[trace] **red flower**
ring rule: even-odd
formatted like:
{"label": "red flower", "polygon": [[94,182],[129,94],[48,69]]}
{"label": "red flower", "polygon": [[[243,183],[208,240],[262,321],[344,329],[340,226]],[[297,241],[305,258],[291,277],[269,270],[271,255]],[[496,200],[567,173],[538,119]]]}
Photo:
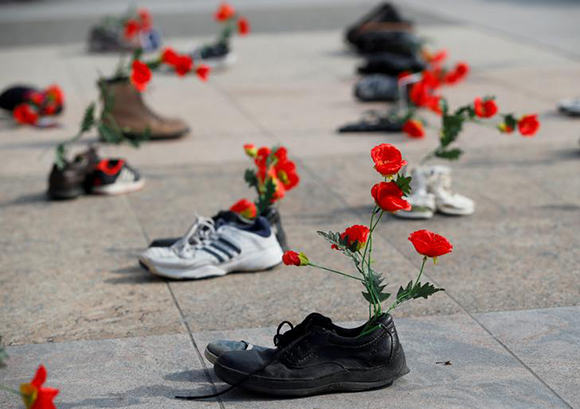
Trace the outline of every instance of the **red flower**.
{"label": "red flower", "polygon": [[147,85],[151,78],[151,72],[148,66],[144,63],[138,60],[134,60],[132,66],[132,71],[130,80],[137,90],[142,91],[146,89]]}
{"label": "red flower", "polygon": [[371,194],[378,206],[385,211],[390,212],[395,212],[399,210],[411,210],[411,206],[407,201],[403,199],[403,192],[395,182],[381,182],[376,184],[372,187]]}
{"label": "red flower", "polygon": [[274,168],[277,177],[284,186],[285,191],[289,191],[298,185],[300,179],[296,171],[295,163],[291,161],[286,159],[278,162]]}
{"label": "red flower", "polygon": [[175,65],[179,57],[179,55],[172,48],[168,47],[163,50],[161,57],[161,61],[169,65]]}
{"label": "red flower", "polygon": [[34,377],[30,383],[25,383],[20,385],[20,392],[25,405],[27,409],[56,409],[53,400],[60,390],[56,389],[43,387],[47,374],[45,367],[40,365]]}
{"label": "red flower", "polygon": [[493,116],[497,113],[498,109],[497,105],[493,99],[483,100],[479,97],[474,100],[474,109],[475,113],[478,117],[485,118],[489,118]]}
{"label": "red flower", "polygon": [[347,247],[354,251],[358,251],[366,244],[370,231],[367,226],[359,225],[353,225],[345,230],[340,236],[342,239],[347,241]]}
{"label": "red flower", "polygon": [[518,128],[520,132],[523,136],[531,137],[536,133],[539,128],[540,124],[537,118],[537,114],[532,115],[528,115],[524,116],[519,120],[518,124]]}
{"label": "red flower", "polygon": [[139,23],[133,19],[129,19],[126,23],[124,29],[124,35],[126,39],[131,39],[137,35],[141,28]]}
{"label": "red flower", "polygon": [[189,56],[185,55],[179,55],[175,61],[174,66],[177,75],[181,77],[187,75],[191,70],[193,65],[193,61]]}
{"label": "red flower", "polygon": [[31,102],[38,107],[39,106],[40,106],[44,103],[45,97],[45,93],[41,92],[32,91],[26,94],[26,99],[27,99]]}
{"label": "red flower", "polygon": [[410,137],[417,138],[421,138],[425,135],[422,123],[420,121],[416,120],[409,120],[404,124],[403,129],[403,131],[409,135]]}
{"label": "red flower", "polygon": [[255,158],[257,155],[258,151],[255,145],[253,144],[245,144],[243,147],[247,155],[253,158]]}
{"label": "red flower", "polygon": [[224,2],[223,2],[218,9],[215,15],[215,19],[218,21],[222,22],[228,20],[234,16],[235,14],[235,9],[230,5]]}
{"label": "red flower", "polygon": [[148,10],[146,9],[138,9],[138,14],[140,22],[140,29],[143,30],[149,30],[152,26],[152,19],[150,14]]}
{"label": "red flower", "polygon": [[267,147],[262,147],[257,150],[257,152],[255,162],[255,163],[258,168],[264,167],[265,169],[267,161],[267,160],[271,152],[269,148]]}
{"label": "red flower", "polygon": [[435,113],[441,116],[442,112],[440,104],[441,96],[431,95],[428,98],[425,106],[430,110]]}
{"label": "red flower", "polygon": [[242,199],[235,203],[230,209],[230,211],[237,213],[244,217],[248,219],[254,219],[257,215],[257,209],[255,204],[246,199]]}
{"label": "red flower", "polygon": [[374,147],[371,151],[371,156],[375,164],[375,168],[382,176],[391,176],[398,173],[401,168],[407,164],[407,162],[403,160],[400,151],[392,145],[388,144],[381,144]]}
{"label": "red flower", "polygon": [[41,112],[42,115],[50,116],[55,114],[57,111],[57,106],[53,103],[48,103],[50,104],[45,104],[42,109]]}
{"label": "red flower", "polygon": [[309,261],[305,254],[303,253],[298,254],[297,252],[292,251],[288,251],[283,254],[282,259],[282,260],[285,265],[304,266],[308,265]]}
{"label": "red flower", "polygon": [[52,101],[58,106],[61,106],[64,102],[64,94],[60,88],[56,85],[51,85],[44,91],[47,98]]}
{"label": "red flower", "polygon": [[425,58],[429,64],[434,65],[438,65],[442,63],[447,57],[448,53],[447,54],[447,50],[443,49],[432,55],[430,52],[428,52],[424,53]]}
{"label": "red flower", "polygon": [[207,81],[208,78],[211,70],[210,67],[204,64],[201,64],[197,67],[196,72],[197,76],[203,81]]}
{"label": "red flower", "polygon": [[453,247],[446,238],[442,236],[427,230],[420,230],[412,233],[408,238],[412,243],[418,253],[424,256],[435,258],[451,252]]}
{"label": "red flower", "polygon": [[465,63],[461,62],[457,63],[453,71],[446,74],[443,80],[448,84],[455,84],[463,79],[467,75],[469,71],[469,66]]}
{"label": "red flower", "polygon": [[242,18],[238,19],[238,30],[240,35],[243,36],[249,34],[250,30],[250,25],[247,19],[245,18]]}
{"label": "red flower", "polygon": [[17,123],[22,124],[26,124],[35,125],[37,122],[39,117],[37,113],[33,110],[31,106],[25,103],[22,103],[15,107],[13,111],[13,117]]}

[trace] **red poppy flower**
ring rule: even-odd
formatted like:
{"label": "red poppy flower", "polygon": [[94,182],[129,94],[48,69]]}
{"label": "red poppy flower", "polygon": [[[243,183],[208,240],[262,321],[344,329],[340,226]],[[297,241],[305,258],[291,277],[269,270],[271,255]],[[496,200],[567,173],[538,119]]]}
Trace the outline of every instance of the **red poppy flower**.
{"label": "red poppy flower", "polygon": [[381,182],[376,184],[372,187],[371,194],[377,205],[386,212],[395,212],[399,210],[411,210],[411,206],[407,201],[403,199],[403,192],[395,182]]}
{"label": "red poppy flower", "polygon": [[60,88],[56,85],[51,85],[44,91],[47,98],[48,99],[54,102],[57,106],[61,106],[64,102],[64,94]]}
{"label": "red poppy flower", "polygon": [[298,185],[300,179],[296,171],[295,163],[286,159],[282,161],[279,161],[274,168],[277,177],[284,186],[285,191],[289,191]]}
{"label": "red poppy flower", "polygon": [[267,161],[268,158],[271,152],[269,148],[267,147],[262,147],[257,150],[256,160],[255,158],[255,163],[258,168],[263,167],[265,168]]}
{"label": "red poppy flower", "polygon": [[197,67],[196,72],[197,76],[203,81],[207,81],[208,78],[211,70],[210,67],[204,64],[201,64]]}
{"label": "red poppy flower", "polygon": [[20,124],[26,124],[35,125],[37,122],[39,117],[37,113],[33,110],[31,106],[25,103],[22,103],[15,107],[13,111],[13,117],[16,122]]}
{"label": "red poppy flower", "polygon": [[42,386],[46,380],[47,374],[45,367],[40,365],[34,377],[30,383],[25,383],[20,385],[20,392],[25,405],[27,409],[56,409],[53,400],[59,392],[59,389],[47,388]]}
{"label": "red poppy flower", "polygon": [[255,204],[246,199],[242,199],[235,203],[230,209],[230,211],[237,213],[244,217],[248,219],[254,219],[257,214],[257,209]]}
{"label": "red poppy flower", "polygon": [[422,123],[420,121],[416,120],[409,120],[404,124],[403,129],[403,131],[408,135],[411,137],[416,138],[421,138],[425,135]]}
{"label": "red poppy flower", "polygon": [[426,108],[439,115],[443,114],[442,113],[441,105],[440,104],[441,96],[431,95],[428,99],[425,106]]}
{"label": "red poppy flower", "polygon": [[436,258],[451,252],[453,247],[446,238],[442,236],[427,230],[420,230],[412,233],[408,238],[412,243],[418,253],[424,256]]}
{"label": "red poppy flower", "polygon": [[250,25],[247,19],[245,18],[242,18],[238,19],[238,30],[240,35],[243,36],[249,34],[250,30]]}
{"label": "red poppy flower", "polygon": [[41,112],[42,115],[49,116],[53,115],[57,112],[57,108],[55,104],[53,103],[48,103],[50,104],[45,104],[42,109]]}
{"label": "red poppy flower", "polygon": [[404,160],[403,161],[400,151],[395,146],[388,144],[381,144],[374,147],[371,151],[371,156],[375,164],[375,168],[382,176],[391,176],[398,173],[401,168],[408,163]]}
{"label": "red poppy flower", "polygon": [[174,66],[175,71],[177,75],[181,77],[187,75],[191,70],[193,65],[193,61],[189,56],[185,55],[179,55],[175,61]]}
{"label": "red poppy flower", "polygon": [[45,93],[41,92],[32,91],[26,94],[26,99],[28,100],[37,106],[41,106],[44,102],[45,98]]}
{"label": "red poppy flower", "polygon": [[274,203],[281,199],[285,197],[286,190],[283,183],[276,177],[271,177],[272,180],[275,186],[275,191],[273,196],[270,203]]}
{"label": "red poppy flower", "polygon": [[161,61],[169,65],[175,65],[179,57],[179,55],[172,48],[168,47],[163,50],[161,57]]}
{"label": "red poppy flower", "polygon": [[423,73],[422,81],[428,89],[432,89],[433,90],[439,88],[441,85],[440,79],[438,77],[434,72],[428,70],[424,70]]}
{"label": "red poppy flower", "polygon": [[469,66],[465,63],[461,62],[456,64],[454,70],[446,74],[444,81],[448,84],[452,85],[462,80],[467,75],[469,71]]}
{"label": "red poppy flower", "polygon": [[354,251],[358,251],[366,244],[370,231],[367,226],[359,225],[353,225],[345,230],[340,236],[342,239],[347,241],[347,247]]}
{"label": "red poppy flower", "polygon": [[287,149],[284,147],[281,147],[277,148],[274,154],[278,162],[283,162],[287,160]]}
{"label": "red poppy flower", "polygon": [[218,9],[215,15],[215,19],[218,21],[222,22],[228,20],[234,16],[235,14],[235,9],[230,5],[224,2],[223,2]]}
{"label": "red poppy flower", "polygon": [[430,54],[428,51],[426,61],[432,65],[438,65],[442,63],[447,57],[448,53],[447,54],[447,50],[443,49],[434,54]]}
{"label": "red poppy flower", "polygon": [[135,37],[138,33],[140,30],[140,24],[136,21],[132,19],[129,19],[126,23],[124,29],[124,35],[126,39],[131,39]]}
{"label": "red poppy flower", "polygon": [[150,14],[148,10],[146,9],[139,9],[137,13],[139,17],[140,25],[141,30],[147,30],[151,29],[152,25],[152,19]]}
{"label": "red poppy flower", "polygon": [[294,251],[287,251],[282,255],[282,260],[285,265],[304,266],[308,265],[309,264],[309,260],[308,259],[304,253],[300,253],[300,254]]}
{"label": "red poppy flower", "polygon": [[498,109],[497,105],[493,99],[483,100],[479,97],[474,100],[474,109],[475,113],[478,117],[485,118],[489,118],[493,116],[497,113]]}
{"label": "red poppy flower", "polygon": [[255,158],[257,155],[258,151],[255,145],[253,144],[245,144],[243,147],[247,155],[253,158]]}
{"label": "red poppy flower", "polygon": [[142,91],[146,89],[147,85],[151,78],[151,72],[148,66],[144,63],[138,60],[134,60],[132,65],[132,69],[131,76],[130,80],[137,90]]}
{"label": "red poppy flower", "polygon": [[536,133],[539,128],[540,124],[537,118],[537,114],[532,115],[528,115],[524,116],[519,120],[518,124],[518,128],[520,132],[523,136],[531,137]]}

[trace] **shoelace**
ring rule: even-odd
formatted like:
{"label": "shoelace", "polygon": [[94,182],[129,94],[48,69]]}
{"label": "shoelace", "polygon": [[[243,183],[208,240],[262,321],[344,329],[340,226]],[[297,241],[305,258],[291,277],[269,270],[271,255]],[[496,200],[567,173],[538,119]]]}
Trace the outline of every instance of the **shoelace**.
{"label": "shoelace", "polygon": [[[258,369],[250,373],[238,382],[221,391],[212,394],[193,396],[175,396],[176,399],[183,400],[194,400],[207,399],[217,397],[229,392],[230,391],[246,382],[251,377],[261,372],[274,363],[278,362],[278,358],[294,340],[305,334],[310,326],[310,322],[305,322],[295,327],[290,321],[284,321],[279,324],[276,335],[274,337],[274,343],[280,350],[274,357],[274,358]],[[280,332],[284,325],[290,325],[290,330],[283,333]]]}
{"label": "shoelace", "polygon": [[205,217],[197,216],[196,220],[188,230],[186,234],[170,247],[178,254],[189,251],[192,248],[198,247],[202,245],[207,241],[211,239],[211,237],[215,235],[216,231],[213,219]]}

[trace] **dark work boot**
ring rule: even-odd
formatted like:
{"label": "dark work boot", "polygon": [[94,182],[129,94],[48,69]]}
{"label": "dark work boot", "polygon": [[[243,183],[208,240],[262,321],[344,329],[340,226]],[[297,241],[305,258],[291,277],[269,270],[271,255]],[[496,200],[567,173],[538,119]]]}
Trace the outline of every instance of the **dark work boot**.
{"label": "dark work boot", "polygon": [[332,392],[349,392],[370,390],[389,386],[396,380],[409,372],[391,315],[385,314],[371,325],[377,329],[369,333],[363,333],[365,326],[351,329],[342,328],[333,324],[330,319],[313,312],[301,324],[282,334],[279,334],[282,323],[274,340],[277,349],[258,350],[254,349],[225,352],[220,355],[214,367],[216,375],[226,383],[257,392],[271,395],[300,397]]}

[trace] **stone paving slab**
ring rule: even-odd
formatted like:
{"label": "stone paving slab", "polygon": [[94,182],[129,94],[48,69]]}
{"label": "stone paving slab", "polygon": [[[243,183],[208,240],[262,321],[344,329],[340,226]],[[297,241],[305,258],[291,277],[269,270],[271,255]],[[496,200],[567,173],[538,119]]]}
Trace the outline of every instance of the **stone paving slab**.
{"label": "stone paving slab", "polygon": [[[177,395],[189,395],[193,389],[200,393],[213,393],[213,388],[187,334],[182,334],[105,340],[101,341],[83,341],[11,347],[7,348],[9,356],[7,369],[0,369],[0,382],[14,388],[32,378],[39,364],[43,364],[47,368],[48,376],[45,386],[59,388],[60,392],[54,401],[58,409],[87,408],[190,408],[192,403],[173,399]],[[23,407],[22,401],[17,396],[0,392],[0,406],[4,409],[19,409]],[[220,408],[218,402],[196,402],[195,408]]]}
{"label": "stone paving slab", "polygon": [[539,310],[530,310],[477,314],[476,319],[525,364],[573,407],[580,407],[580,393],[577,387],[580,383],[580,375],[577,370],[580,364],[580,346],[578,342],[580,335],[580,321],[579,317],[580,307],[567,307],[565,308],[554,308]]}
{"label": "stone paving slab", "polygon": [[[278,400],[237,390],[222,396],[223,406],[234,408],[310,408],[331,409],[362,407],[367,408],[413,408],[417,407],[470,409],[475,408],[489,409],[570,408],[568,404],[551,391],[472,319],[463,313],[456,315],[395,320],[411,372],[388,388],[371,392],[325,395],[311,398]],[[275,328],[255,330],[242,330],[194,333],[194,337],[202,351],[209,342],[218,339],[242,339],[257,345],[271,346]],[[214,375],[218,390],[225,387]],[[450,360],[451,365],[436,364]],[[574,325],[569,319],[567,324]]]}

